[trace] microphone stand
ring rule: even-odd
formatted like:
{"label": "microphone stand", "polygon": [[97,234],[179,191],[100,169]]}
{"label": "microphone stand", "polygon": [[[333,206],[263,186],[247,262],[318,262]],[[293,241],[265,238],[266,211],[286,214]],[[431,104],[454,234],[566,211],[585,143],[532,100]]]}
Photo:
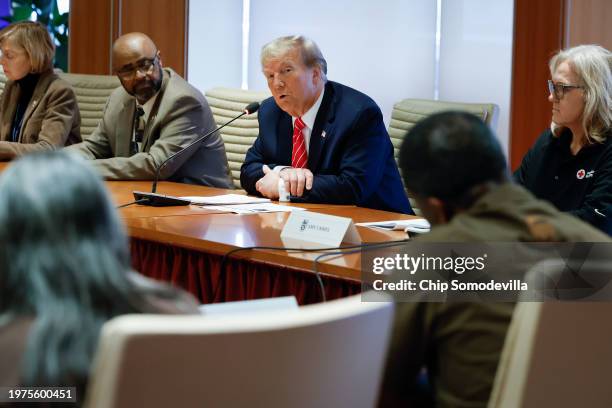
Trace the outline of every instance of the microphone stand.
{"label": "microphone stand", "polygon": [[172,155],[165,160],[157,167],[153,183],[152,184],[152,192],[133,191],[134,199],[139,202],[140,205],[161,207],[166,206],[178,206],[189,205],[191,201],[172,196],[157,194],[156,191],[161,169],[168,163],[205,139],[211,135],[245,115],[255,113],[259,108],[260,104],[257,102],[253,102],[245,107],[242,113],[229,121],[200,137]]}

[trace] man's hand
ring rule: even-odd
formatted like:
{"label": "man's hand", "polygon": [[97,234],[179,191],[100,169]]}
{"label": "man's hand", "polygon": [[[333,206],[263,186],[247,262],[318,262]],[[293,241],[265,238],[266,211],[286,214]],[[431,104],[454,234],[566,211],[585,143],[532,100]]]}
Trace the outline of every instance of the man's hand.
{"label": "man's hand", "polygon": [[301,197],[304,192],[304,188],[309,191],[312,187],[313,181],[313,174],[308,168],[293,168],[289,167],[281,170],[280,172],[280,176],[285,182],[285,188],[292,196]]}
{"label": "man's hand", "polygon": [[268,167],[267,165],[263,165],[264,176],[256,182],[255,186],[257,191],[265,197],[269,198],[276,201],[279,197],[278,187],[279,175]]}

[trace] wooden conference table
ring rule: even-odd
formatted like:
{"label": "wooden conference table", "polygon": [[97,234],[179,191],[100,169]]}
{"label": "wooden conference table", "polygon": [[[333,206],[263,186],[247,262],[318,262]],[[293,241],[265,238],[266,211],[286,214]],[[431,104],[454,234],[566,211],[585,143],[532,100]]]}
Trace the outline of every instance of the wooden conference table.
{"label": "wooden conference table", "polygon": [[[258,246],[284,248],[279,235],[290,213],[261,213],[242,215],[215,212],[205,207],[194,206],[156,207],[134,205],[118,210],[126,226],[131,245],[132,262],[135,269],[146,276],[173,283],[189,291],[204,303],[293,295],[301,305],[321,301],[320,289],[314,271],[314,259],[322,253],[316,253],[266,249],[241,251],[231,254],[222,266],[223,256],[234,249]],[[316,264],[324,283],[327,299],[339,298],[360,292],[360,253],[326,257]],[[351,206],[320,204],[288,204],[321,213],[352,218],[354,222],[379,221],[414,218],[406,215]],[[237,191],[167,182],[158,183],[157,193],[178,196],[206,196],[233,193]],[[150,191],[151,181],[107,181],[106,185],[116,205],[133,202],[133,190]],[[368,228],[358,227],[363,243],[386,242],[405,238],[404,232],[372,230]],[[0,163],[0,172],[6,167],[6,163]]]}
{"label": "wooden conference table", "polygon": [[[222,266],[223,255],[238,248],[259,247],[283,248],[280,233],[288,217],[289,212],[245,214],[219,213],[200,206],[156,207],[134,205],[119,210],[131,239],[132,260],[135,269],[147,276],[171,282],[188,290],[204,303],[291,295],[295,295],[301,305],[321,301],[320,289],[314,271],[314,259],[322,253],[296,252],[269,249],[247,250],[232,253]],[[323,279],[327,300],[359,293],[361,289],[361,258],[359,253],[326,257],[316,264]],[[354,222],[379,221],[413,218],[406,215],[357,207],[325,204],[288,204],[321,213],[352,218]],[[157,192],[175,196],[206,196],[233,193],[237,191],[160,181]],[[118,206],[133,201],[132,190],[150,191],[151,182],[141,181],[108,181],[107,186]],[[386,242],[406,238],[403,232],[374,230],[367,228],[357,227],[363,242]]]}

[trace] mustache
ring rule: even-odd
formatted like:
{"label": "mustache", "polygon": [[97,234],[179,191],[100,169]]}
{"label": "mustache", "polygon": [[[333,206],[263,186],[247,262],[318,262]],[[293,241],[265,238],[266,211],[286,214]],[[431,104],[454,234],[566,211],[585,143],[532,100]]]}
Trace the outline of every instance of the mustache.
{"label": "mustache", "polygon": [[134,85],[133,90],[133,91],[138,93],[143,92],[158,91],[161,87],[162,81],[155,81],[147,78],[138,83]]}

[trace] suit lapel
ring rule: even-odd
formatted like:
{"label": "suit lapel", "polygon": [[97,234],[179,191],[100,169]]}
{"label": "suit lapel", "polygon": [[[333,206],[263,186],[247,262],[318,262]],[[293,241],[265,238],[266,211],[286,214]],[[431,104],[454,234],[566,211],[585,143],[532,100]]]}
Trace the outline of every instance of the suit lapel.
{"label": "suit lapel", "polygon": [[279,165],[291,165],[292,149],[292,139],[293,128],[291,116],[279,109],[280,115],[277,124],[278,129],[276,133],[277,135],[277,146],[278,150],[277,155],[279,159]]}
{"label": "suit lapel", "polygon": [[334,89],[331,82],[327,81],[325,88],[325,93],[317,114],[311,135],[308,156],[308,163],[307,167],[314,173],[316,173],[323,149],[326,141],[332,132],[332,126],[335,116],[335,107],[333,103],[334,97]]}
{"label": "suit lapel", "polygon": [[128,95],[121,104],[119,108],[120,110],[117,115],[116,128],[116,138],[115,136],[116,143],[114,155],[117,157],[130,157],[130,145],[133,135],[133,129],[134,115],[136,103],[135,98]]}
{"label": "suit lapel", "polygon": [[44,72],[40,77],[36,85],[29,103],[24,114],[20,131],[18,139],[21,143],[23,137],[23,133],[27,126],[27,123],[30,117],[36,109],[41,99],[44,95],[50,83],[54,76],[51,72]]}
{"label": "suit lapel", "polygon": [[167,86],[170,79],[170,75],[162,68],[162,76],[163,74],[162,84],[146,123],[143,138],[142,147],[142,151],[148,151],[150,148],[154,141],[152,136],[154,128],[156,128],[158,124],[156,120],[158,116],[159,107],[163,98]]}

